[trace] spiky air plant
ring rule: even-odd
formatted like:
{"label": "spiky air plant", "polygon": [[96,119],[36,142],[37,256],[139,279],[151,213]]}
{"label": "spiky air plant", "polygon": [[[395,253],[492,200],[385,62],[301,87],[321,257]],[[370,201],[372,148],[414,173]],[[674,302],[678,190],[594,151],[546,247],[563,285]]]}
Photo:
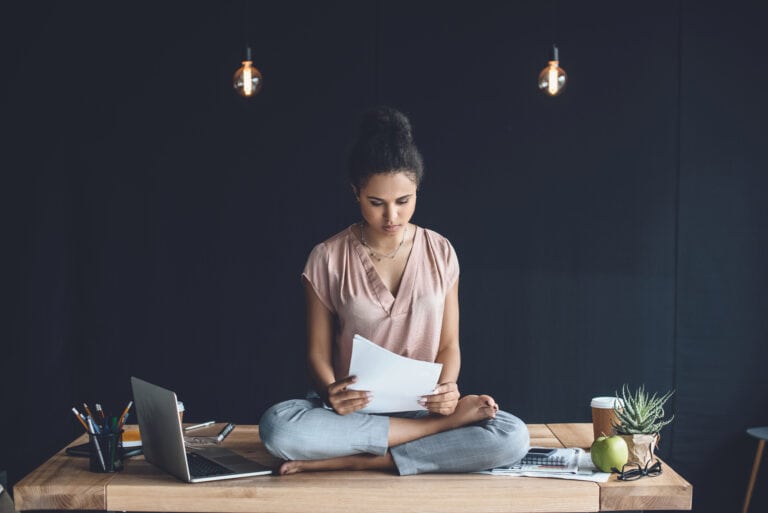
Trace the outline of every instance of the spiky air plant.
{"label": "spiky air plant", "polygon": [[639,434],[652,434],[659,433],[661,428],[672,422],[674,415],[668,419],[665,419],[664,405],[674,392],[669,391],[660,396],[655,393],[651,395],[645,391],[644,386],[640,386],[633,394],[628,385],[623,384],[620,397],[617,392],[616,397],[621,401],[617,401],[615,411],[619,423],[614,425],[617,433],[626,435]]}

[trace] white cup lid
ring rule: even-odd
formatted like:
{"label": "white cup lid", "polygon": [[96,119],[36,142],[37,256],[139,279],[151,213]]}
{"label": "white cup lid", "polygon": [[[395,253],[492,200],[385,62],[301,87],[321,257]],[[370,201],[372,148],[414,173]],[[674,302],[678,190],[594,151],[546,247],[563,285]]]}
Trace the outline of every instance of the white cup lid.
{"label": "white cup lid", "polygon": [[607,409],[613,409],[617,404],[621,407],[623,407],[623,402],[622,400],[612,396],[604,396],[592,398],[590,406],[594,408]]}
{"label": "white cup lid", "polygon": [[184,405],[183,402],[179,401],[177,401],[177,410],[180,412],[185,411]]}

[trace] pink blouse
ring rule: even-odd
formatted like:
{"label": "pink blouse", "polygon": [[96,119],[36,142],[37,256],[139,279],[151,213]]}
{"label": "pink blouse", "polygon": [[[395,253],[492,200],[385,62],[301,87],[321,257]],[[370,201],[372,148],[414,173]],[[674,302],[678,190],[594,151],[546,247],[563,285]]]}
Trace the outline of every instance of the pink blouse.
{"label": "pink blouse", "polygon": [[310,283],[321,302],[334,314],[337,322],[336,342],[333,353],[333,363],[336,380],[346,377],[349,369],[353,336],[358,334],[397,354],[425,361],[435,361],[439,347],[445,298],[459,277],[459,265],[455,251],[447,239],[433,231],[417,226],[412,249],[404,271],[397,296],[393,296],[377,273],[367,250],[353,233],[353,225],[314,247],[309,256],[302,276]]}

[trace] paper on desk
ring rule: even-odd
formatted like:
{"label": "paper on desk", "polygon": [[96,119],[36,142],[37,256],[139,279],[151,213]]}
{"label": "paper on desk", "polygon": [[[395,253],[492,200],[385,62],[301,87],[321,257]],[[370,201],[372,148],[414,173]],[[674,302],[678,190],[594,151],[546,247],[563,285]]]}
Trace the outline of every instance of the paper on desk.
{"label": "paper on desk", "polygon": [[530,477],[549,478],[598,482],[607,482],[612,474],[601,472],[596,468],[591,460],[590,454],[580,449],[575,449],[577,452],[577,472],[563,472],[527,471],[523,470],[520,465],[514,465],[507,467],[501,467],[485,471],[477,472],[480,473],[500,476],[519,477]]}
{"label": "paper on desk", "polygon": [[421,397],[432,393],[437,385],[443,365],[400,356],[381,347],[359,335],[354,335],[349,374],[357,377],[357,382],[348,388],[355,390],[364,390],[372,392],[373,398],[369,405],[359,411],[367,413],[383,413],[404,411],[425,410],[418,402]]}
{"label": "paper on desk", "polygon": [[493,475],[503,475],[515,477],[524,477],[547,478],[584,481],[597,482],[603,483],[608,481],[610,477],[611,473],[596,472],[589,474],[580,474],[582,473],[574,474],[557,473],[531,472],[525,472],[517,474],[499,474],[487,472]]}

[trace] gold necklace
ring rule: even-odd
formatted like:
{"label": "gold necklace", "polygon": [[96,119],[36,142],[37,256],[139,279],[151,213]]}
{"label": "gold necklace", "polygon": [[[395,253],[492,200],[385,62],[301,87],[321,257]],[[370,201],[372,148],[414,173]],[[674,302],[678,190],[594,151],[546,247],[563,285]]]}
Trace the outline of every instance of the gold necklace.
{"label": "gold necklace", "polygon": [[400,249],[403,245],[406,238],[407,232],[407,226],[405,227],[403,232],[403,236],[399,244],[394,251],[389,254],[382,254],[378,252],[373,248],[369,245],[365,239],[364,233],[364,229],[365,223],[361,221],[360,226],[360,236],[362,244],[369,250],[369,255],[374,258],[379,262],[384,258],[390,259],[394,259]]}

